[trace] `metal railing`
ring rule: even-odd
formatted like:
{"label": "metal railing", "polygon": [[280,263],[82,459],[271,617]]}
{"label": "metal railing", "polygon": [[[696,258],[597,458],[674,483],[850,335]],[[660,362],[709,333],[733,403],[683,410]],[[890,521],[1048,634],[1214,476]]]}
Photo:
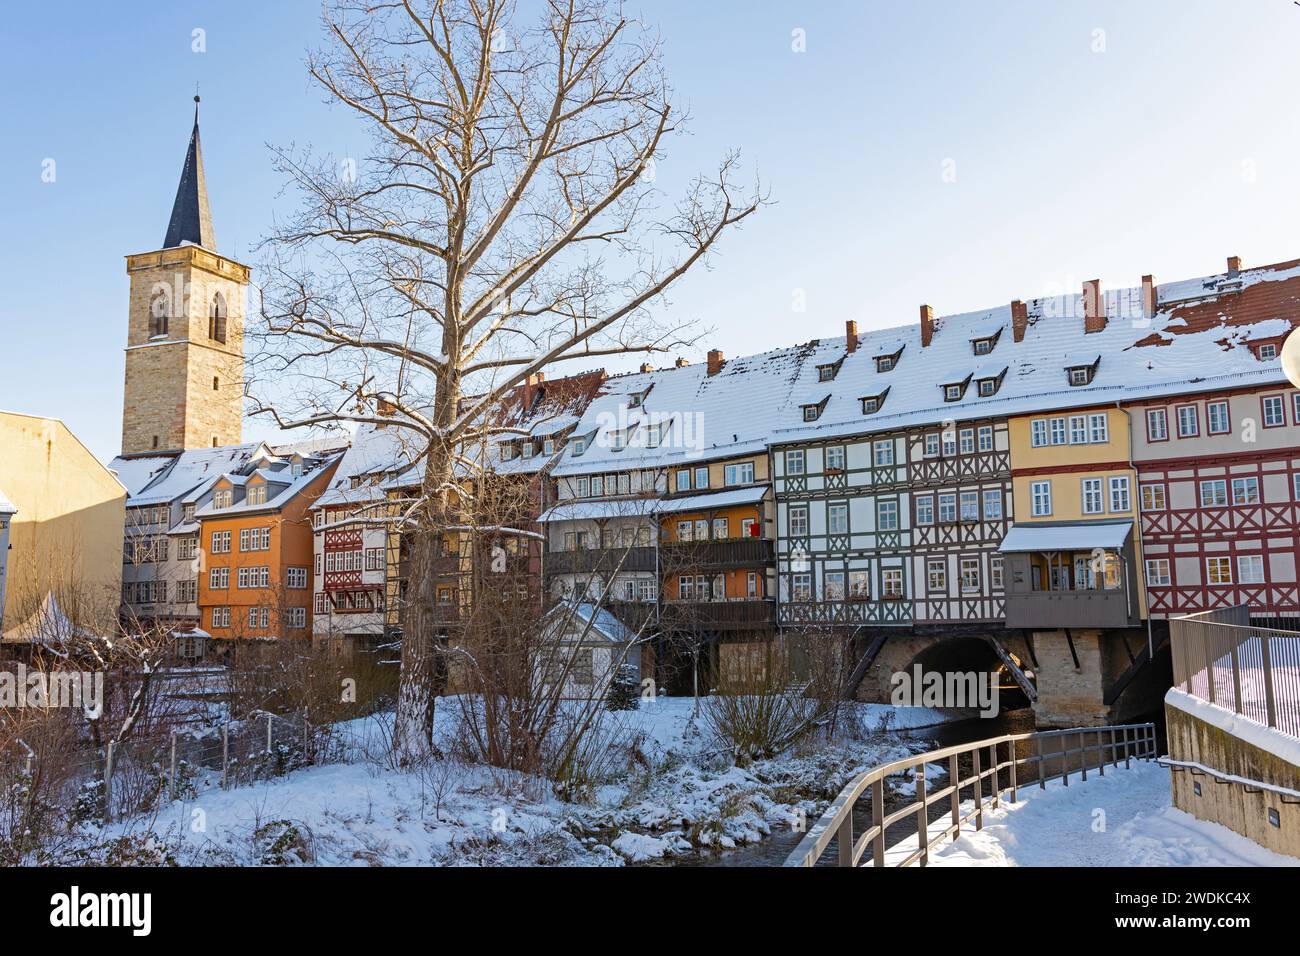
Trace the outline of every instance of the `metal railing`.
{"label": "metal railing", "polygon": [[1237,606],[1170,620],[1174,685],[1177,689],[1293,736],[1300,737],[1300,632],[1252,625],[1248,607]]}
{"label": "metal railing", "polygon": [[[917,846],[909,852],[901,842],[893,845],[891,866],[928,865],[930,851],[947,838],[957,839],[963,825],[974,819],[976,830],[982,829],[986,798],[991,809],[999,807],[1004,791],[1016,803],[1019,788],[1036,783],[1042,789],[1053,777],[1068,786],[1070,775],[1077,772],[1084,781],[1091,769],[1104,776],[1106,765],[1129,767],[1133,759],[1149,760],[1158,756],[1154,723],[1043,731],[997,737],[935,750],[884,764],[865,773],[846,786],[786,859],[784,866],[815,867],[832,842],[837,843],[837,866],[857,866],[869,851],[874,867],[887,866],[887,832],[892,825],[910,819],[915,822]],[[887,778],[912,771],[916,799],[886,812]],[[863,794],[870,794],[870,823],[855,840],[854,810]],[[946,786],[927,792],[927,765],[940,764],[949,781]],[[969,791],[970,808],[963,811],[963,791]],[[941,811],[931,820],[931,807]],[[1030,777],[1021,768],[1033,768]],[[963,778],[963,763],[970,767]]]}

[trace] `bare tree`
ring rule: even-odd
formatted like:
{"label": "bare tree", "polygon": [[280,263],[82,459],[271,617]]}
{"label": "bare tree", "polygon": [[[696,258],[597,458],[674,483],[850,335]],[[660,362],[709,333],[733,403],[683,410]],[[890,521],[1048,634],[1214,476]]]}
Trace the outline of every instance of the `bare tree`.
{"label": "bare tree", "polygon": [[436,611],[431,568],[439,535],[461,524],[456,517],[474,486],[462,477],[476,468],[469,450],[500,431],[491,412],[512,388],[558,362],[675,348],[690,337],[690,323],[666,324],[651,315],[673,283],[706,259],[722,234],[751,215],[763,201],[759,188],[736,190],[737,155],[725,155],[712,175],[696,178],[679,201],[661,212],[653,173],[667,137],[681,125],[663,72],[658,37],[605,0],[542,0],[536,22],[525,22],[512,0],[404,0],[370,5],[337,3],[323,14],[329,44],[309,58],[309,73],[332,101],[346,107],[370,134],[371,152],[363,163],[280,149],[277,162],[303,195],[303,208],[273,236],[260,309],[267,341],[253,373],[278,391],[254,398],[282,426],[376,421],[381,402],[399,413],[384,420],[409,430],[420,444],[421,485],[399,511],[412,536],[396,741],[409,748],[432,732]]}

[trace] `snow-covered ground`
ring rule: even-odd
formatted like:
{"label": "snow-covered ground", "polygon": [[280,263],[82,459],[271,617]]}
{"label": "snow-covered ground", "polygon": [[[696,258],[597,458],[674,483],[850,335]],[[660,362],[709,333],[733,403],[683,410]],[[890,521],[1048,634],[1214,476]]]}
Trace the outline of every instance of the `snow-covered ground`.
{"label": "snow-covered ground", "polygon": [[[866,734],[738,767],[704,735],[688,698],[661,698],[621,717],[633,743],[617,773],[586,802],[564,802],[539,779],[513,779],[489,768],[449,760],[433,762],[427,772],[391,768],[385,760],[381,723],[361,720],[345,726],[354,752],[353,761],[299,770],[266,782],[222,791],[210,774],[198,779],[196,793],[166,805],[156,815],[114,823],[102,837],[130,836],[138,846],[165,848],[167,857],[183,864],[312,863],[330,865],[526,864],[605,865],[716,853],[760,841],[777,829],[815,818],[851,777],[878,763],[910,754],[926,745],[878,731],[922,727],[945,720],[938,710],[851,704]],[[435,729],[446,752],[455,728],[456,707],[442,704]]]}
{"label": "snow-covered ground", "polygon": [[[1073,777],[1068,788],[1054,780],[1042,791],[1035,786],[1020,790],[1018,803],[1003,802],[999,809],[985,811],[983,829],[976,833],[971,822],[956,841],[945,844],[930,853],[931,866],[1057,866],[1080,867],[1240,866],[1300,866],[1300,859],[1275,854],[1218,824],[1201,821],[1171,806],[1169,771],[1153,762],[1137,762],[1129,769],[1113,768],[1104,777],[1091,774],[1086,782]],[[909,852],[917,846],[912,839],[889,852]]]}

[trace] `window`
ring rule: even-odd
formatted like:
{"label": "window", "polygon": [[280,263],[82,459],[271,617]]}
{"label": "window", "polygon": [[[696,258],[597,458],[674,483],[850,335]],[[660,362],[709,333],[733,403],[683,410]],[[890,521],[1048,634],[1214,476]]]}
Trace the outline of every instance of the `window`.
{"label": "window", "polygon": [[1226,481],[1222,479],[1201,481],[1199,485],[1200,495],[1200,503],[1202,507],[1223,507],[1227,505],[1227,490]]}
{"label": "window", "polygon": [[149,312],[149,330],[150,338],[161,337],[167,335],[170,310],[170,298],[165,285],[159,284],[156,288],[151,298]]}
{"label": "window", "polygon": [[712,532],[714,540],[724,540],[730,537],[729,530],[729,520],[725,517],[714,517],[712,524]]}
{"label": "window", "polygon": [[184,604],[195,604],[197,595],[197,582],[193,579],[178,581],[174,599],[175,603]]}
{"label": "window", "polygon": [[[934,501],[933,496],[929,495],[915,497],[916,523],[919,525],[932,525],[934,522]],[[1300,474],[1296,477],[1300,479]],[[1298,480],[1298,485],[1300,485],[1300,480]]]}
{"label": "window", "polygon": [[1262,555],[1245,555],[1237,557],[1238,584],[1264,584],[1264,564]]}
{"label": "window", "polygon": [[1062,445],[1067,443],[1067,435],[1066,420],[1063,416],[1050,419],[1050,445]]}
{"label": "window", "polygon": [[322,575],[323,563],[323,554],[317,553],[314,557],[314,571],[317,576]]}
{"label": "window", "polygon": [[1166,490],[1164,484],[1143,484],[1141,488],[1142,511],[1159,511],[1166,509]]}
{"label": "window", "polygon": [[250,607],[248,610],[248,626],[255,628],[258,626],[259,614],[259,608],[255,607]]}
{"label": "window", "polygon": [[741,537],[757,537],[759,536],[757,519],[751,518],[743,518],[741,521]]}
{"label": "window", "polygon": [[1127,512],[1131,510],[1130,483],[1128,476],[1114,476],[1109,479],[1110,507],[1111,512]]}
{"label": "window", "polygon": [[747,572],[746,589],[746,596],[750,598],[755,598],[759,596],[758,581],[758,573],[753,571]]}
{"label": "window", "polygon": [[861,397],[862,414],[866,415],[873,414],[879,410],[881,404],[881,400],[879,396]]}
{"label": "window", "polygon": [[997,379],[981,379],[978,383],[978,394],[982,397],[988,397],[995,394],[997,387]]}
{"label": "window", "polygon": [[845,573],[841,571],[829,571],[825,573],[824,598],[829,601],[842,601],[845,597]]}
{"label": "window", "polygon": [[1259,503],[1259,493],[1258,478],[1253,476],[1232,479],[1232,504],[1237,505],[1254,505]]}
{"label": "window", "polygon": [[1300,501],[1300,472],[1293,473],[1293,497],[1296,501]]}
{"label": "window", "polygon": [[985,520],[1001,520],[1003,516],[1003,503],[1001,489],[986,489],[983,493],[983,510]]}
{"label": "window", "polygon": [[992,426],[981,426],[978,431],[978,446],[980,452],[991,452],[994,448],[994,438]]}
{"label": "window", "polygon": [[812,596],[811,579],[811,574],[807,573],[798,573],[792,575],[791,581],[792,585],[792,600],[798,602],[805,602],[810,601]]}
{"label": "window", "polygon": [[1031,483],[1031,508],[1033,516],[1047,516],[1052,514],[1051,481],[1038,481]]}
{"label": "window", "polygon": [[927,457],[937,457],[940,453],[940,436],[936,433],[930,433],[925,435],[924,444],[924,455]]}
{"label": "window", "polygon": [[1004,585],[1004,580],[1003,576],[1004,572],[1003,559],[1001,555],[995,555],[990,558],[990,575],[991,587],[995,589],[1001,589]]}
{"label": "window", "polygon": [[1088,443],[1087,421],[1086,416],[1079,415],[1077,416],[1071,416],[1069,420],[1070,430],[1070,444],[1084,444]]}
{"label": "window", "polygon": [[1147,430],[1148,441],[1164,441],[1168,439],[1168,426],[1166,410],[1162,408],[1148,409],[1146,414]]}
{"label": "window", "polygon": [[955,456],[957,447],[955,430],[949,429],[942,432],[942,454],[946,457]]}
{"label": "window", "polygon": [[945,388],[945,401],[957,401],[961,399],[963,389],[961,385],[947,385]]}
{"label": "window", "polygon": [[873,441],[873,452],[874,462],[877,467],[889,466],[894,464],[894,444],[892,440]]}
{"label": "window", "polygon": [[318,615],[326,614],[326,596],[323,592],[314,594],[314,612]]}
{"label": "window", "polygon": [[864,570],[849,571],[849,590],[848,595],[850,600],[869,600],[871,595],[870,578],[869,572]]}
{"label": "window", "polygon": [[805,475],[805,452],[802,450],[787,450],[785,453],[785,471],[787,475]]}
{"label": "window", "polygon": [[676,484],[675,486],[677,491],[683,491],[690,490],[691,486],[691,471],[688,469],[681,469],[676,472],[675,480]]}
{"label": "window", "polygon": [[209,588],[213,590],[221,590],[228,589],[229,585],[229,568],[223,567],[221,568],[211,568],[209,571]]}
{"label": "window", "polygon": [[724,466],[724,485],[728,486],[752,484],[754,480],[754,462],[749,462],[737,463]]}
{"label": "window", "polygon": [[962,454],[971,454],[974,450],[974,429],[961,429],[959,433],[959,447]]}
{"label": "window", "polygon": [[572,454],[576,457],[584,454],[587,446],[587,440],[586,436],[575,437],[572,443]]}
{"label": "window", "polygon": [[821,410],[819,405],[814,404],[802,406],[803,418],[805,422],[817,421]]}
{"label": "window", "polygon": [[975,491],[964,491],[960,493],[960,511],[961,521],[966,522],[977,522],[979,519],[979,494]]}
{"label": "window", "polygon": [[1082,511],[1086,514],[1095,514],[1104,512],[1103,481],[1099,478],[1088,478],[1082,480]]}
{"label": "window", "polygon": [[808,507],[804,505],[790,506],[789,513],[789,532],[791,536],[807,536],[809,532],[808,523]]}
{"label": "window", "polygon": [[883,531],[892,531],[898,529],[898,502],[893,500],[877,501],[877,529]]}
{"label": "window", "polygon": [[896,599],[903,597],[903,573],[901,568],[888,568],[882,570],[882,597],[889,599]]}
{"label": "window", "polygon": [[963,593],[979,592],[980,588],[980,574],[979,559],[975,557],[961,558],[960,565],[960,573],[961,589]]}
{"label": "window", "polygon": [[1262,400],[1263,421],[1264,427],[1277,427],[1286,424],[1283,396],[1279,395],[1265,396]]}
{"label": "window", "polygon": [[1227,401],[1215,401],[1207,404],[1207,430],[1210,435],[1230,433],[1231,429],[1229,410],[1229,405]]}
{"label": "window", "polygon": [[[605,494],[605,485],[604,476],[600,475],[595,475],[590,477],[590,494],[594,497],[598,497]],[[689,488],[689,484],[686,486]]]}
{"label": "window", "polygon": [[694,469],[694,485],[696,489],[706,489],[710,487],[708,467],[698,467]]}
{"label": "window", "polygon": [[1171,583],[1169,559],[1149,559],[1145,561],[1146,581],[1148,586],[1166,586]]}
{"label": "window", "polygon": [[946,592],[946,562],[942,559],[929,559],[927,563],[927,573],[926,582],[928,591],[935,592]]}
{"label": "window", "polygon": [[1277,344],[1269,343],[1259,345],[1257,349],[1257,357],[1261,360],[1270,360],[1277,357]]}
{"label": "window", "polygon": [[1089,416],[1089,443],[1095,444],[1108,442],[1108,416],[1104,413],[1094,414]]}
{"label": "window", "polygon": [[1211,585],[1227,585],[1232,583],[1231,562],[1228,557],[1211,557],[1206,559],[1207,583]]}
{"label": "window", "polygon": [[1178,436],[1182,438],[1197,437],[1199,433],[1199,419],[1196,405],[1186,405],[1177,407]]}
{"label": "window", "polygon": [[303,567],[289,567],[286,572],[286,584],[289,589],[303,589],[307,588],[308,572],[307,568]]}
{"label": "window", "polygon": [[848,504],[831,504],[828,508],[828,534],[847,534],[849,530],[848,519]]}
{"label": "window", "polygon": [[221,509],[230,507],[232,502],[232,491],[229,489],[219,489],[214,492],[213,501],[213,507],[217,509]]}
{"label": "window", "polygon": [[1298,425],[1300,425],[1300,392],[1292,393],[1293,417],[1293,422]]}
{"label": "window", "polygon": [[956,495],[952,493],[943,493],[938,496],[939,511],[938,518],[940,523],[950,523],[955,522],[957,517],[956,504]]}
{"label": "window", "polygon": [[845,450],[843,446],[832,446],[825,449],[825,467],[827,471],[843,471],[845,467]]}
{"label": "window", "polygon": [[306,606],[295,606],[288,608],[288,619],[287,626],[291,629],[303,629],[306,625]]}
{"label": "window", "polygon": [[230,607],[212,607],[210,618],[212,627],[220,628],[229,627],[230,623]]}
{"label": "window", "polygon": [[1031,447],[1042,447],[1048,445],[1048,424],[1046,419],[1035,419],[1031,421]]}
{"label": "window", "polygon": [[209,339],[225,344],[227,340],[227,308],[225,299],[221,292],[215,292],[209,310]]}
{"label": "window", "polygon": [[993,343],[991,339],[983,338],[973,340],[973,351],[975,355],[987,355],[992,351]]}

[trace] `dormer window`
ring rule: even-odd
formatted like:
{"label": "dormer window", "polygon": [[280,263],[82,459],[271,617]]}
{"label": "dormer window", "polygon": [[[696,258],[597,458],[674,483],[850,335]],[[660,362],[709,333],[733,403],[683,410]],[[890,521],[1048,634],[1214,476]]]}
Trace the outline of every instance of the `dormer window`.
{"label": "dormer window", "polygon": [[819,365],[817,367],[819,382],[827,382],[835,379],[843,361],[844,357],[843,354],[836,362]]}
{"label": "dormer window", "polygon": [[968,374],[959,379],[949,381],[942,383],[944,399],[947,402],[961,401],[972,378],[972,374]]}
{"label": "dormer window", "polygon": [[999,326],[995,328],[984,328],[976,335],[971,338],[973,354],[980,356],[988,355],[993,352],[1003,329]]}
{"label": "dormer window", "polygon": [[977,385],[977,394],[981,397],[989,397],[995,395],[999,389],[1007,370],[1006,366],[987,366],[977,370],[975,374],[975,378]]}
{"label": "dormer window", "polygon": [[522,457],[525,459],[531,459],[535,454],[536,449],[534,443],[530,440],[526,440],[522,442],[521,447]]}
{"label": "dormer window", "polygon": [[987,355],[991,353],[993,349],[993,340],[985,338],[973,340],[973,351],[975,355]]}
{"label": "dormer window", "polygon": [[825,406],[829,400],[830,396],[829,394],[819,402],[814,404],[806,404],[801,406],[803,418],[804,422],[812,422],[818,420]]}
{"label": "dormer window", "polygon": [[214,492],[213,502],[214,508],[221,509],[230,507],[232,502],[232,491],[229,489],[220,489]]}
{"label": "dormer window", "polygon": [[882,356],[876,358],[877,372],[889,372],[894,366],[894,360],[893,356]]}
{"label": "dormer window", "polygon": [[895,343],[876,353],[873,357],[876,364],[876,369],[878,373],[888,372],[897,366],[901,353],[905,346],[901,343]]}
{"label": "dormer window", "polygon": [[246,498],[249,505],[258,505],[265,504],[266,500],[266,485],[257,485],[247,488]]}
{"label": "dormer window", "polygon": [[634,425],[626,429],[610,432],[610,446],[613,451],[620,451],[627,447],[631,436],[637,426]]}
{"label": "dormer window", "polygon": [[554,454],[555,448],[555,439],[548,437],[543,440],[542,452],[544,456],[550,456]]}
{"label": "dormer window", "polygon": [[1276,358],[1278,354],[1278,346],[1274,343],[1265,343],[1256,346],[1256,356],[1259,360],[1264,361],[1272,360]]}
{"label": "dormer window", "polygon": [[997,379],[983,379],[978,382],[978,394],[982,397],[988,397],[994,395],[997,389]]}
{"label": "dormer window", "polygon": [[1067,373],[1068,381],[1071,386],[1086,386],[1092,382],[1100,360],[1100,355],[1068,356],[1065,367]]}
{"label": "dormer window", "polygon": [[862,413],[868,415],[878,412],[883,405],[889,390],[888,388],[878,394],[870,396],[864,396],[860,398]]}
{"label": "dormer window", "polygon": [[627,407],[633,409],[641,407],[644,403],[653,386],[653,384],[638,392],[631,393],[628,398]]}

